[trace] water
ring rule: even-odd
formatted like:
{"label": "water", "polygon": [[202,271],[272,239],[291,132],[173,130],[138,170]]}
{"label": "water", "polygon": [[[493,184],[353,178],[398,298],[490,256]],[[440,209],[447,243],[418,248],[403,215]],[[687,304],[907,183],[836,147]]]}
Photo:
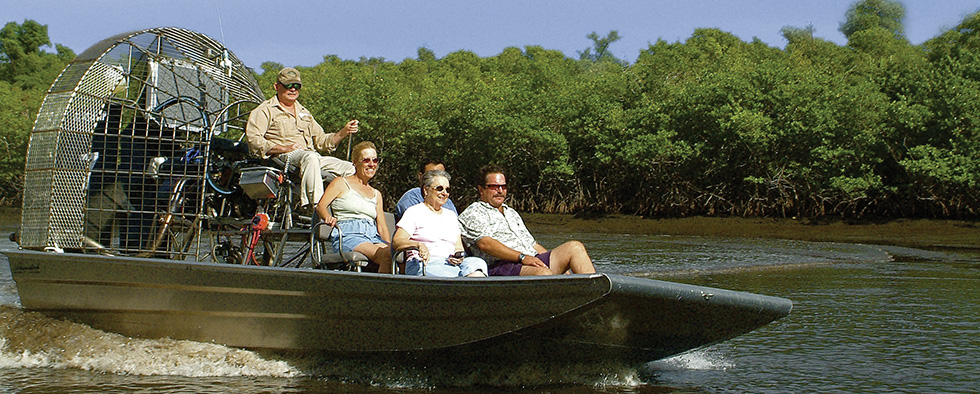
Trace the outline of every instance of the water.
{"label": "water", "polygon": [[[0,257],[0,392],[43,393],[192,393],[215,392],[256,393],[494,393],[498,392],[571,393],[752,393],[821,392],[866,393],[977,392],[975,379],[980,370],[980,249],[924,250],[898,247],[760,239],[607,234],[556,233],[538,235],[542,244],[553,245],[572,237],[586,243],[599,271],[628,274],[784,297],[794,300],[794,311],[786,318],[733,340],[637,367],[609,364],[558,366],[525,364],[490,370],[474,370],[452,365],[435,365],[422,370],[393,365],[366,365],[327,359],[299,359],[188,341],[134,339],[21,310],[5,258]],[[4,236],[0,249],[14,247]]]}

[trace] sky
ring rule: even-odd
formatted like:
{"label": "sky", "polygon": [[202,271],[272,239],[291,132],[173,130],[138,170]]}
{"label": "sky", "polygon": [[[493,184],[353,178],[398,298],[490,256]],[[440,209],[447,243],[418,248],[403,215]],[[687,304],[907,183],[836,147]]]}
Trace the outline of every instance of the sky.
{"label": "sky", "polygon": [[[540,46],[546,49],[559,50],[573,59],[593,44],[586,36],[594,31],[603,37],[614,29],[622,38],[609,47],[613,55],[633,63],[642,50],[661,39],[670,42],[686,41],[697,28],[716,28],[733,34],[747,42],[756,38],[772,46],[783,48],[786,43],[779,32],[784,26],[814,27],[816,36],[843,45],[847,41],[838,30],[853,0],[563,0],[504,0],[472,1],[374,0],[342,1],[249,0],[0,0],[0,23],[23,23],[27,18],[47,26],[52,43],[64,45],[78,54],[102,39],[120,33],[162,26],[180,27],[208,35],[221,42],[251,68],[259,70],[262,63],[270,60],[287,66],[313,66],[322,62],[325,55],[336,55],[342,59],[381,58],[396,62],[416,57],[419,47],[429,48],[438,58],[459,50],[469,50],[482,57],[495,56],[508,47]],[[905,37],[917,45],[960,23],[964,17],[980,9],[980,2],[973,0],[906,0]]]}

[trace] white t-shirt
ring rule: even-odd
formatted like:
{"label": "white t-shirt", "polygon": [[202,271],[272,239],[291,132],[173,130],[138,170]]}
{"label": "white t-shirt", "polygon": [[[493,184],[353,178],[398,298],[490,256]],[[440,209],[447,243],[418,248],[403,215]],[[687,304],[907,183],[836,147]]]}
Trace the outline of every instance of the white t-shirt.
{"label": "white t-shirt", "polygon": [[411,240],[425,244],[429,251],[430,261],[438,261],[446,259],[455,252],[455,246],[461,231],[459,226],[458,217],[456,213],[444,207],[437,213],[432,211],[423,202],[408,208],[398,222],[397,227],[404,229],[410,236]]}

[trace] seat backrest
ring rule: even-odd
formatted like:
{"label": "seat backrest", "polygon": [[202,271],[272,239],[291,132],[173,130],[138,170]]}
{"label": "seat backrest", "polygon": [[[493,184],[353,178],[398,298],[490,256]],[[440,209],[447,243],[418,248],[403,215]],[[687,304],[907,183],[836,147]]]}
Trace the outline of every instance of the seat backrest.
{"label": "seat backrest", "polygon": [[396,223],[394,213],[388,212],[384,212],[384,215],[389,232],[390,239],[393,239],[394,234],[396,230]]}

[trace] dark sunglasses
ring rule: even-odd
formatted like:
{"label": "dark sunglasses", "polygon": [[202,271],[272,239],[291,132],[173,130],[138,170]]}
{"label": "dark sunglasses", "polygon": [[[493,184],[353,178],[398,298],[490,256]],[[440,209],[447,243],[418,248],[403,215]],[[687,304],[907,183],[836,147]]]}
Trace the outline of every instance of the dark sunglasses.
{"label": "dark sunglasses", "polygon": [[284,89],[289,90],[293,89],[300,90],[303,84],[299,83],[295,83],[285,84],[280,83],[280,84]]}
{"label": "dark sunglasses", "polygon": [[507,185],[505,184],[488,184],[484,186],[486,187],[484,188],[491,189],[496,189],[505,190],[507,189]]}
{"label": "dark sunglasses", "polygon": [[431,187],[430,185],[430,188],[438,192],[442,192],[445,191],[448,193],[450,190],[450,186],[446,186],[438,185],[440,186]]}
{"label": "dark sunglasses", "polygon": [[381,161],[381,159],[377,157],[373,157],[375,158],[365,158],[361,160],[362,163],[367,164],[373,163],[375,164],[379,164]]}

